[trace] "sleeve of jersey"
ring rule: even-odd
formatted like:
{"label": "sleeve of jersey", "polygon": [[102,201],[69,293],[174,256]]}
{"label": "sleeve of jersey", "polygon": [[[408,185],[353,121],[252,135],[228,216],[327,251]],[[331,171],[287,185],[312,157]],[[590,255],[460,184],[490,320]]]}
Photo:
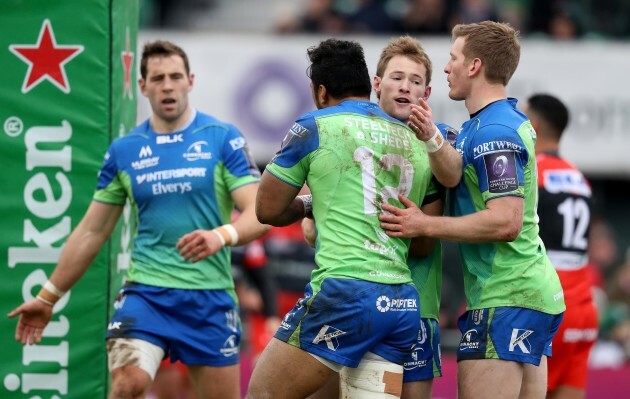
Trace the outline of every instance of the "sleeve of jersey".
{"label": "sleeve of jersey", "polygon": [[297,188],[301,188],[306,180],[310,167],[309,157],[319,146],[319,138],[317,126],[314,118],[311,114],[307,114],[296,121],[289,130],[284,139],[281,147],[267,167],[267,171],[284,182]]}
{"label": "sleeve of jersey", "polygon": [[117,164],[117,153],[115,147],[117,143],[115,141],[109,148],[105,155],[103,163],[98,175],[97,187],[93,199],[100,202],[117,205],[125,205],[126,193],[125,188],[121,180]]}
{"label": "sleeve of jersey", "polygon": [[260,172],[256,164],[253,159],[246,140],[240,132],[235,127],[231,125],[223,145],[223,159],[226,172],[224,176],[228,189],[232,191],[237,188],[246,185],[260,181]]}
{"label": "sleeve of jersey", "polygon": [[485,202],[491,199],[504,196],[524,196],[524,169],[528,161],[528,152],[520,137],[515,130],[501,125],[490,125],[481,128],[474,135],[469,143],[472,154],[472,163],[477,176],[480,191]]}

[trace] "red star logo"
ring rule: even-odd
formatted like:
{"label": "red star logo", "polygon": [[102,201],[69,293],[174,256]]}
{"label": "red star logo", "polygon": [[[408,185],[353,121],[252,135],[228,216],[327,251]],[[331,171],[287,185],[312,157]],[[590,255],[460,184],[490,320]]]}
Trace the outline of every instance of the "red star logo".
{"label": "red star logo", "polygon": [[124,81],[123,98],[126,94],[131,100],[133,97],[132,83],[131,80],[132,68],[134,57],[134,53],[130,51],[130,45],[129,28],[127,28],[126,33],[126,46],[125,50],[121,54],[124,72]]}
{"label": "red star logo", "polygon": [[26,93],[35,87],[45,79],[49,80],[55,86],[65,93],[70,93],[70,88],[65,69],[65,64],[82,52],[85,48],[81,45],[57,45],[56,41],[50,20],[46,19],[43,23],[38,40],[36,45],[23,45],[17,44],[9,46],[10,51],[23,61],[29,65],[22,87],[22,93]]}

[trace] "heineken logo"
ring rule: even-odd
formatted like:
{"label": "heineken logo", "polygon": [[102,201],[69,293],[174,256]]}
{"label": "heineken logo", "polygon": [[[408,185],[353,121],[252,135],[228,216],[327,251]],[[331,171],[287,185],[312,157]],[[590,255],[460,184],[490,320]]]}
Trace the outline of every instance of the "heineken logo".
{"label": "heineken logo", "polygon": [[65,93],[70,93],[70,86],[65,69],[65,65],[84,50],[83,45],[59,45],[56,40],[51,21],[47,19],[43,23],[36,44],[14,44],[9,46],[10,51],[27,64],[28,67],[21,91],[25,94],[39,85],[43,81],[47,80],[55,86]]}

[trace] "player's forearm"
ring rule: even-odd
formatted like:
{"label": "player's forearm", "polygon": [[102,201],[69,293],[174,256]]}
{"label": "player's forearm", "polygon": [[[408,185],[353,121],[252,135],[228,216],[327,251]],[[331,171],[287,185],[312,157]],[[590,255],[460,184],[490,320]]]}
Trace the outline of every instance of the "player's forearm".
{"label": "player's forearm", "polygon": [[61,254],[57,265],[49,279],[59,290],[66,292],[80,279],[90,266],[107,240],[109,236],[105,234],[87,231],[82,229],[81,225],[72,232],[67,241]]}
{"label": "player's forearm", "polygon": [[456,186],[460,181],[462,174],[462,160],[460,154],[453,148],[449,145],[445,145],[439,150],[429,155],[430,166],[434,175],[443,186],[451,188]]}
{"label": "player's forearm", "polygon": [[515,240],[520,230],[520,225],[513,220],[509,220],[505,215],[498,215],[486,209],[469,215],[457,217],[430,217],[426,226],[427,236],[449,241],[471,243],[504,242],[509,242]]}
{"label": "player's forearm", "polygon": [[244,245],[266,234],[270,227],[269,225],[260,223],[252,206],[244,210],[232,224],[238,233],[238,242],[230,245]]}

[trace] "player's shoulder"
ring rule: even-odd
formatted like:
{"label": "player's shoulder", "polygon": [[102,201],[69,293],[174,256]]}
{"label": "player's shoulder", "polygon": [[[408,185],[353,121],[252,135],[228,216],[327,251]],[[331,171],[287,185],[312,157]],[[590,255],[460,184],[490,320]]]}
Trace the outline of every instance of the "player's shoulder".
{"label": "player's shoulder", "polygon": [[196,134],[204,132],[222,132],[226,134],[233,132],[240,134],[240,132],[236,126],[230,123],[221,120],[215,117],[205,113],[197,111],[195,118],[191,126],[192,133]]}
{"label": "player's shoulder", "polygon": [[117,138],[113,140],[111,146],[114,147],[122,147],[132,145],[136,143],[142,143],[149,142],[151,136],[150,127],[150,123],[148,119],[137,126],[125,135]]}

